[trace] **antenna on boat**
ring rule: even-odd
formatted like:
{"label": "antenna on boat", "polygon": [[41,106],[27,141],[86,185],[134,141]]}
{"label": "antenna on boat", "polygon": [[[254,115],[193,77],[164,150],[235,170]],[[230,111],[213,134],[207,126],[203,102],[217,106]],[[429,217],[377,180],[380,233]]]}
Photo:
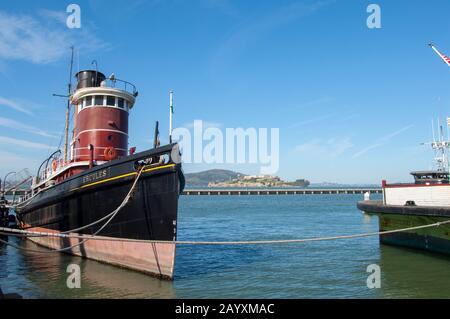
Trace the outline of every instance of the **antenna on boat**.
{"label": "antenna on boat", "polygon": [[173,91],[172,89],[169,93],[169,102],[170,110],[169,127],[169,142],[171,145],[172,141],[172,127],[173,109]]}
{"label": "antenna on boat", "polygon": [[[445,159],[444,157],[445,163],[446,166],[447,164],[447,170],[448,172],[450,168],[449,155],[450,142],[449,138],[450,138],[449,134],[450,118],[448,118],[446,119],[447,123],[447,139],[445,142],[446,148],[444,151]],[[445,152],[446,149],[446,154]]]}
{"label": "antenna on boat", "polygon": [[432,132],[433,142],[436,142],[435,136],[434,125],[434,121],[432,118],[431,122],[432,128]]}
{"label": "antenna on boat", "polygon": [[442,138],[441,140],[441,135],[442,127],[440,123],[440,119],[438,116],[438,141],[441,142]]}
{"label": "antenna on boat", "polygon": [[70,70],[68,86],[67,107],[66,111],[65,132],[65,133],[64,154],[63,152],[64,163],[68,162],[67,161],[68,139],[69,131],[69,125],[70,105],[70,98],[72,87],[72,76],[73,68],[74,50],[74,46],[71,46],[71,55]]}
{"label": "antenna on boat", "polygon": [[449,139],[450,137],[450,129],[449,131],[450,125],[450,118],[448,118],[446,119],[447,123],[447,139]]}
{"label": "antenna on boat", "polygon": [[98,77],[98,64],[96,60],[94,60],[90,63],[93,65],[95,64],[96,71],[95,76],[95,85],[97,85]]}
{"label": "antenna on boat", "polygon": [[[444,135],[443,127],[440,123],[440,119],[438,117],[438,139],[436,139],[434,128],[434,121],[432,118],[432,130],[433,140],[428,143],[420,143],[423,145],[430,145],[434,151],[435,155],[434,159],[437,167],[436,167],[438,171],[448,171],[450,168],[449,156],[450,142],[448,135],[446,139]],[[450,118],[447,118],[447,125],[450,125]]]}

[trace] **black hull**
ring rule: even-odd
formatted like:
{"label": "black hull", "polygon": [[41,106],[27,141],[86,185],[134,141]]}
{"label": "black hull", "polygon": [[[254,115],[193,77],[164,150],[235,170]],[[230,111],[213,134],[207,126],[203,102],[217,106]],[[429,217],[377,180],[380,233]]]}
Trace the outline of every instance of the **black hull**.
{"label": "black hull", "polygon": [[[159,154],[170,153],[174,144],[165,147],[136,154],[95,167],[71,178],[38,194],[26,205],[17,209],[18,220],[22,228],[36,230],[49,230],[59,232],[66,232],[89,224],[100,219],[115,210],[122,202],[130,190],[137,175],[136,162],[152,157],[159,159]],[[107,238],[120,238],[131,239],[172,241],[176,240],[177,222],[178,198],[184,186],[184,180],[180,164],[169,162],[145,167],[130,200],[98,235]],[[97,252],[101,247],[100,241],[91,240],[97,242],[91,244],[93,253],[84,250],[85,244],[68,252],[102,261],[152,273],[151,269],[141,265],[144,260],[138,260],[127,266],[128,261],[121,262],[121,255],[107,257],[120,252],[106,251]],[[62,248],[70,246],[69,242],[59,239],[57,243],[40,239],[34,241],[50,248]],[[81,230],[76,234],[93,234],[106,222],[104,221],[89,228]],[[141,259],[145,257],[146,252],[135,251],[129,258]],[[112,246],[106,249],[124,249],[123,244],[118,248],[117,243],[111,242]],[[172,277],[166,274],[156,271],[155,275],[160,275],[164,277]]]}

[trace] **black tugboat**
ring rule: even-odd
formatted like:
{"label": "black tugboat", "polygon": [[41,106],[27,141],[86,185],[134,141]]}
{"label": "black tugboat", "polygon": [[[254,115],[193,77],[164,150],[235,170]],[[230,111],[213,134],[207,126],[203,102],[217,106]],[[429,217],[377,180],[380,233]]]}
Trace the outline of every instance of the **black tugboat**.
{"label": "black tugboat", "polygon": [[[136,88],[131,83],[117,79],[114,75],[108,78],[96,70],[86,70],[76,73],[78,84],[73,92],[69,86],[69,96],[68,109],[73,106],[74,118],[72,140],[69,147],[67,142],[68,122],[66,120],[66,143],[63,154],[58,150],[43,162],[35,177],[28,195],[22,198],[16,210],[19,227],[25,230],[73,234],[72,238],[52,237],[28,237],[34,242],[43,246],[99,261],[148,273],[162,278],[173,279],[175,243],[151,243],[137,240],[149,240],[172,241],[176,240],[178,199],[184,187],[184,178],[181,167],[180,154],[177,143],[160,147],[156,141],[153,149],[135,153],[135,148],[128,149],[128,115],[134,105],[137,94]],[[132,189],[132,194],[130,199],[110,222],[101,230],[107,220],[82,228],[104,218],[119,207]],[[84,240],[86,236],[94,234],[101,228],[95,239]],[[133,191],[131,186],[139,176]]]}

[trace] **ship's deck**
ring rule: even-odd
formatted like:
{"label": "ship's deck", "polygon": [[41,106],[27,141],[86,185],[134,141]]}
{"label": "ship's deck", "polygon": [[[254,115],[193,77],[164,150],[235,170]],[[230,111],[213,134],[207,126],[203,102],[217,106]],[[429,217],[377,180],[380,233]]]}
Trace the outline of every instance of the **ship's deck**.
{"label": "ship's deck", "polygon": [[360,210],[370,214],[392,214],[409,215],[422,216],[445,217],[450,217],[450,207],[442,206],[411,206],[389,205],[385,205],[382,201],[368,200],[366,201],[361,201],[357,203],[357,206]]}

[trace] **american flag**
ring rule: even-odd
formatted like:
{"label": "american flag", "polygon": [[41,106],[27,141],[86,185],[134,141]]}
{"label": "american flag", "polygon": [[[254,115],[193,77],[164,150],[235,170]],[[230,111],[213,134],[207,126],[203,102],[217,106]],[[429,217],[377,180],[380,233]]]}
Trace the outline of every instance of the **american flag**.
{"label": "american flag", "polygon": [[438,51],[435,46],[431,43],[429,45],[441,58],[450,68],[450,58],[447,56]]}

